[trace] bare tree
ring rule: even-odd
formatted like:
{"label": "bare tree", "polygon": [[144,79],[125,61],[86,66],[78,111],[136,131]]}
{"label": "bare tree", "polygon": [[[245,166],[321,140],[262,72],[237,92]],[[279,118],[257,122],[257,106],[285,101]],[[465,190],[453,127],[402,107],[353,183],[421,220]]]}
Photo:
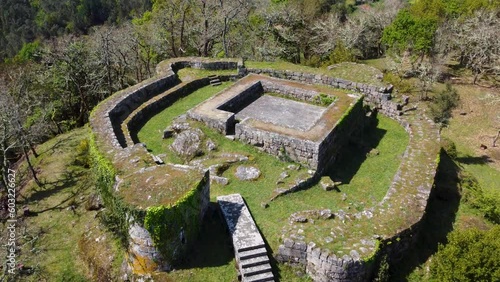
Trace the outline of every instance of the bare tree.
{"label": "bare tree", "polygon": [[450,44],[449,48],[456,51],[460,61],[463,64],[474,72],[474,77],[473,84],[476,84],[478,77],[482,74],[493,69],[500,64],[500,41],[497,39],[500,38],[500,20],[497,15],[498,11],[491,11],[479,10],[471,17],[464,19],[459,18],[455,20],[448,26],[451,33],[441,32],[447,35],[446,39],[450,39]]}

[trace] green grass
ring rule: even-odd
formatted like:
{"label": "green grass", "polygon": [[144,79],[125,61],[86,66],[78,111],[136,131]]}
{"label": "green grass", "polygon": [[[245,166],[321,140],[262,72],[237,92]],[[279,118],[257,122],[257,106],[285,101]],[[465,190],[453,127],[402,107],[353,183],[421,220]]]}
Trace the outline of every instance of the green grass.
{"label": "green grass", "polygon": [[204,87],[183,98],[179,99],[175,103],[152,118],[142,127],[138,133],[138,137],[139,141],[146,144],[148,149],[157,154],[165,153],[169,150],[168,146],[170,145],[168,141],[162,140],[163,130],[178,116],[185,113],[188,110],[231,85],[234,83],[232,82],[223,82],[221,85],[213,87]]}
{"label": "green grass", "polygon": [[272,62],[266,62],[246,61],[244,65],[248,68],[275,69],[280,70],[286,70],[325,75],[333,77],[345,79],[351,81],[372,84],[378,86],[385,86],[385,83],[376,78],[376,75],[380,74],[379,70],[369,65],[352,63],[345,63],[337,64],[336,67],[331,70],[324,68],[315,68],[282,61]]}
{"label": "green grass", "polygon": [[291,213],[302,210],[325,208],[336,210],[340,208],[370,206],[382,199],[385,194],[400,163],[400,157],[404,151],[408,142],[408,137],[406,133],[396,122],[384,117],[380,117],[378,128],[373,130],[365,138],[380,151],[379,155],[365,159],[365,154],[359,148],[349,147],[331,173],[336,180],[342,180],[345,184],[340,186],[341,191],[347,194],[347,201],[341,201],[341,194],[333,191],[329,192],[324,191],[318,184],[309,189],[284,196],[270,203],[270,207],[266,209],[261,208],[261,203],[267,201],[277,187],[275,183],[280,174],[287,165],[281,162],[274,157],[266,154],[256,153],[254,148],[243,145],[238,142],[227,141],[215,134],[209,137],[218,142],[220,150],[225,150],[248,153],[255,157],[249,162],[261,169],[262,175],[260,180],[252,182],[246,182],[238,181],[234,176],[235,167],[226,171],[223,176],[230,178],[230,184],[226,186],[212,185],[212,199],[219,195],[234,193],[240,193],[245,199],[259,227],[273,250],[277,250],[280,240],[282,225],[277,223],[286,223]]}
{"label": "green grass", "polygon": [[[25,182],[17,203],[18,213],[22,213],[22,207],[26,206],[35,216],[25,217],[23,221],[18,221],[17,236],[17,243],[20,248],[17,261],[27,267],[32,267],[35,271],[32,275],[18,277],[18,281],[88,281],[85,277],[85,270],[82,266],[83,262],[79,259],[77,243],[86,225],[94,220],[95,212],[87,212],[83,207],[86,198],[92,190],[92,186],[88,169],[74,164],[77,152],[77,148],[82,140],[88,136],[88,128],[81,128],[59,136],[37,147],[40,156],[36,159],[32,157],[32,161],[36,167],[39,179],[44,183],[43,187],[37,187],[27,174],[24,163],[17,169],[19,180],[23,177]],[[76,207],[75,212],[67,209],[72,205]]]}
{"label": "green grass", "polygon": [[236,75],[238,71],[234,69],[230,70],[211,70],[199,69],[187,68],[183,68],[178,71],[177,74],[182,81],[183,81],[206,77],[210,75],[220,75],[218,76],[227,75]]}

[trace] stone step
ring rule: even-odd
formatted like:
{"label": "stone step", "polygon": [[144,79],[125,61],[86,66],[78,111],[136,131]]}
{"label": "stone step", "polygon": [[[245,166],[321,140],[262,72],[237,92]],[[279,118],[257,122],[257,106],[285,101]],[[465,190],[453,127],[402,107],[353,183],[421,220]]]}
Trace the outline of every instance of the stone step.
{"label": "stone step", "polygon": [[207,77],[210,79],[218,78],[218,75],[208,75]]}
{"label": "stone step", "polygon": [[221,82],[219,78],[214,78],[216,79],[211,79],[210,82],[211,84]]}
{"label": "stone step", "polygon": [[256,249],[264,247],[265,249],[265,244],[256,244],[258,245],[249,246],[240,248],[236,251],[241,252],[242,252]]}
{"label": "stone step", "polygon": [[240,252],[238,252],[239,256],[241,261],[247,259],[255,258],[261,256],[267,256],[267,251],[266,249],[262,247],[262,248]]}
{"label": "stone step", "polygon": [[222,84],[220,81],[218,82],[211,83],[212,86],[217,86]]}
{"label": "stone step", "polygon": [[240,264],[243,269],[255,266],[269,263],[269,259],[268,256],[260,256],[258,257],[252,258],[240,261]]}
{"label": "stone step", "polygon": [[267,272],[265,273],[260,274],[253,276],[247,277],[243,277],[245,278],[241,281],[248,282],[260,282],[275,281],[274,278],[274,276],[272,272]]}
{"label": "stone step", "polygon": [[266,264],[264,264],[247,268],[243,269],[243,276],[246,277],[256,276],[257,275],[269,272],[272,272],[272,269],[270,264],[268,263]]}

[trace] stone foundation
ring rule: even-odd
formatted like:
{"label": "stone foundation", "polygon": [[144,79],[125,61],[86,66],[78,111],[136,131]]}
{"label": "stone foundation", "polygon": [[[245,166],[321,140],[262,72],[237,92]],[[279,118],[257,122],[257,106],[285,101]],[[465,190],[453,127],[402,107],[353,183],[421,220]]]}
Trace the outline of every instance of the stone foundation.
{"label": "stone foundation", "polygon": [[[224,134],[234,134],[235,139],[257,146],[267,153],[278,156],[285,155],[294,161],[302,163],[320,172],[334,160],[341,147],[348,141],[351,134],[357,129],[361,127],[364,114],[362,104],[362,97],[349,96],[344,94],[336,101],[324,109],[320,118],[307,129],[298,126],[294,127],[292,122],[287,125],[277,124],[258,117],[246,118],[240,121],[236,119],[238,113],[260,97],[266,92],[275,92],[296,99],[311,101],[320,94],[309,86],[293,82],[289,83],[285,81],[257,75],[249,75],[225,91],[187,112],[189,117],[202,122]],[[335,114],[339,116],[340,120],[329,118]],[[343,115],[338,115],[342,111]],[[348,105],[348,101],[352,102]]]}

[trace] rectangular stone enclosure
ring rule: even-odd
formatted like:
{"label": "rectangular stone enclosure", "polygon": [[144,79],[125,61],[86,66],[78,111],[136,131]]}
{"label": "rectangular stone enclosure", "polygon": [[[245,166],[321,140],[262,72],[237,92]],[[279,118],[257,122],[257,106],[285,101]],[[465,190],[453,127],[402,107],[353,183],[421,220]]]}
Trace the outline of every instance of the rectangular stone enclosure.
{"label": "rectangular stone enclosure", "polygon": [[326,108],[292,100],[268,95],[263,95],[247,107],[238,112],[235,117],[237,121],[242,121],[249,118],[284,127],[304,131],[308,130],[320,119]]}
{"label": "rectangular stone enclosure", "polygon": [[[266,152],[275,155],[285,155],[294,161],[302,163],[313,169],[321,170],[334,160],[339,150],[348,140],[352,132],[359,128],[363,118],[362,95],[349,95],[331,88],[311,85],[254,74],[250,74],[240,80],[232,86],[188,111],[188,117],[200,121],[226,135],[234,135],[235,139],[260,147]],[[321,92],[336,97],[336,101],[325,107],[313,105],[305,102],[315,101]],[[265,95],[267,93],[278,93],[281,97]]]}

